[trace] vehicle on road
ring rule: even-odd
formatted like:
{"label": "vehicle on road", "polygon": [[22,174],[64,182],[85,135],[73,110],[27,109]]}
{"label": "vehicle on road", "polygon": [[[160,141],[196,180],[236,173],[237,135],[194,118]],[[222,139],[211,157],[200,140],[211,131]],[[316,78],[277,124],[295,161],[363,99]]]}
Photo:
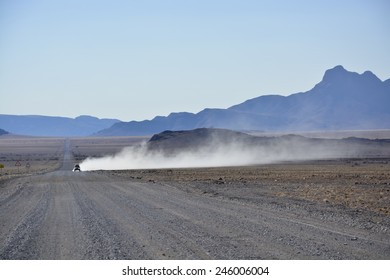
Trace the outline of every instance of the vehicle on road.
{"label": "vehicle on road", "polygon": [[73,169],[73,172],[77,172],[75,171],[81,172],[81,169],[79,165],[77,164],[76,164]]}

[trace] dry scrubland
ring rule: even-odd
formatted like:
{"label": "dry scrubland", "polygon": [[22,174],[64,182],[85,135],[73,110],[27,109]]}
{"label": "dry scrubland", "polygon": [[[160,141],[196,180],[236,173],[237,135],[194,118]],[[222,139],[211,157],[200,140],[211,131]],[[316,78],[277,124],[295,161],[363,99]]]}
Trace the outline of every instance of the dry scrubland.
{"label": "dry scrubland", "polygon": [[205,195],[219,196],[237,200],[242,200],[254,202],[261,196],[271,196],[275,198],[286,198],[303,201],[325,205],[330,205],[353,209],[360,211],[371,211],[381,215],[390,216],[390,159],[384,158],[380,159],[353,159],[318,161],[295,163],[272,164],[257,166],[189,169],[130,170],[126,171],[99,171],[128,179],[136,179],[142,181],[176,183],[179,187],[191,192],[201,193]]}
{"label": "dry scrubland", "polygon": [[39,138],[15,136],[2,136],[0,139],[0,163],[5,167],[0,169],[0,181],[13,178],[19,176],[23,176],[53,171],[59,168],[62,161],[64,148],[64,139],[60,138]]}

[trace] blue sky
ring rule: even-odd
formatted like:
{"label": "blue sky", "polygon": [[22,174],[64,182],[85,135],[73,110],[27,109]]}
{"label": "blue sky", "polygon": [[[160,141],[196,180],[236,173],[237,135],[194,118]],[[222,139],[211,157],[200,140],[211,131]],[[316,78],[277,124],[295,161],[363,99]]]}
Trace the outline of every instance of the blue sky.
{"label": "blue sky", "polygon": [[311,89],[322,77],[325,70],[341,64],[348,70],[361,73],[370,70],[383,80],[390,78],[390,0],[326,0],[322,1],[240,0],[178,0],[78,1],[70,0],[46,1],[0,0],[0,114],[33,114],[74,117],[84,114],[107,118],[118,118],[124,121],[150,119],[157,115],[166,115],[172,112],[186,111],[195,113],[207,107],[225,108],[264,94],[277,94],[286,95]]}

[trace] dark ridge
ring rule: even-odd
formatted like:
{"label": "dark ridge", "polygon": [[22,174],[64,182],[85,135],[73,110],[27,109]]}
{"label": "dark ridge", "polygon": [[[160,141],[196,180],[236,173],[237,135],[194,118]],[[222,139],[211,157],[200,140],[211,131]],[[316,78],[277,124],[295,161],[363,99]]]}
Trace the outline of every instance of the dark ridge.
{"label": "dark ridge", "polygon": [[9,134],[9,132],[5,130],[1,129],[0,130],[0,136],[3,135]]}

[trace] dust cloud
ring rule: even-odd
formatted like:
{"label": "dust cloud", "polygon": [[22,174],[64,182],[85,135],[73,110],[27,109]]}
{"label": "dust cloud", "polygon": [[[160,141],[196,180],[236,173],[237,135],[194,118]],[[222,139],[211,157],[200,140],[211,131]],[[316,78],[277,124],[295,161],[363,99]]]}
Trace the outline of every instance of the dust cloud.
{"label": "dust cloud", "polygon": [[98,170],[148,169],[169,168],[185,168],[208,167],[239,166],[274,163],[278,162],[325,159],[341,157],[350,157],[356,154],[354,149],[346,149],[345,145],[341,145],[331,141],[314,141],[310,139],[302,137],[278,137],[274,139],[244,139],[246,140],[235,139],[231,141],[224,139],[214,138],[205,142],[200,145],[191,145],[176,147],[175,143],[170,143],[169,147],[162,145],[153,146],[149,141],[141,144],[125,148],[120,152],[114,155],[106,156],[99,158],[87,158],[80,164],[83,171]]}

